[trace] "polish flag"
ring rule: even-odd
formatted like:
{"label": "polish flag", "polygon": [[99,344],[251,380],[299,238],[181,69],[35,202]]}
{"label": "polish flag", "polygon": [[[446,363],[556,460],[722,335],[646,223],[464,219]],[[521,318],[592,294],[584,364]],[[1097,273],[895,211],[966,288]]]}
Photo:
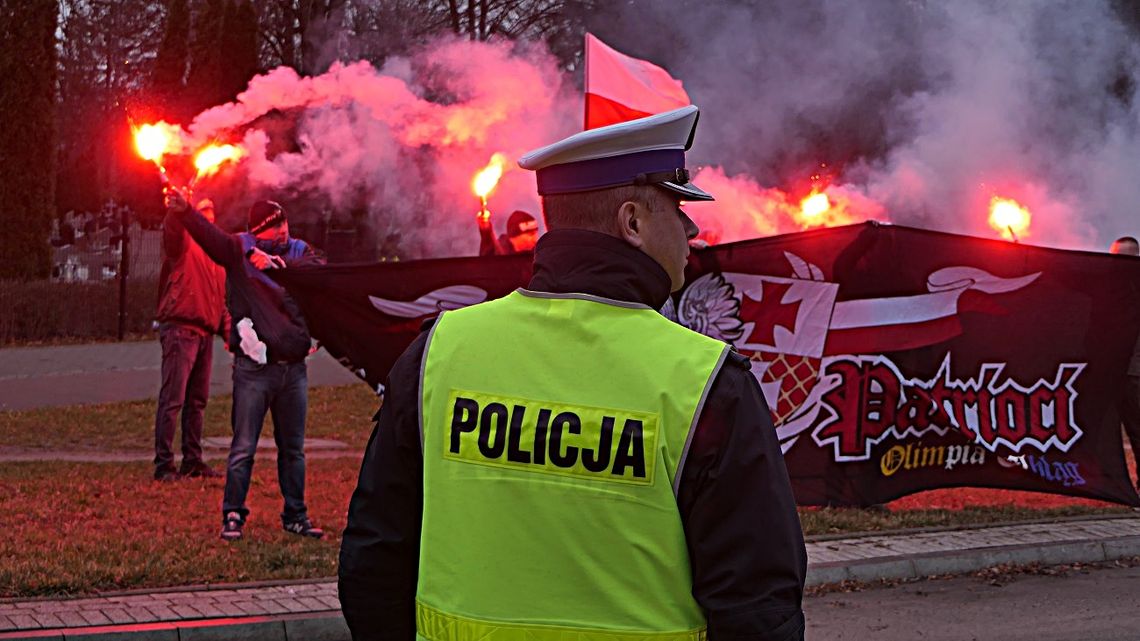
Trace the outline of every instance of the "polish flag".
{"label": "polish flag", "polygon": [[663,69],[646,61],[625,55],[613,49],[591,34],[587,33],[585,53],[585,130],[640,118],[689,105],[690,101],[679,80],[672,77]]}

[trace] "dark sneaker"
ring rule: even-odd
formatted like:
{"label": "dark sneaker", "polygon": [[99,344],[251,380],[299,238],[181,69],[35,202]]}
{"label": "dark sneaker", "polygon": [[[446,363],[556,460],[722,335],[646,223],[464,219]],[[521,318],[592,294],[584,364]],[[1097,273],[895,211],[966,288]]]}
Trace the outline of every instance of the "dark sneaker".
{"label": "dark sneaker", "polygon": [[239,513],[235,512],[229,512],[225,517],[222,531],[220,536],[223,540],[230,541],[234,541],[241,538],[244,524]]}
{"label": "dark sneaker", "polygon": [[204,464],[200,464],[191,468],[181,470],[180,474],[185,477],[194,478],[222,478],[224,475]]}
{"label": "dark sneaker", "polygon": [[172,469],[161,469],[155,471],[154,478],[156,481],[163,482],[173,482],[181,479],[181,475]]}
{"label": "dark sneaker", "polygon": [[288,532],[306,537],[317,538],[322,538],[324,533],[322,529],[315,527],[308,518],[283,524],[283,529]]}

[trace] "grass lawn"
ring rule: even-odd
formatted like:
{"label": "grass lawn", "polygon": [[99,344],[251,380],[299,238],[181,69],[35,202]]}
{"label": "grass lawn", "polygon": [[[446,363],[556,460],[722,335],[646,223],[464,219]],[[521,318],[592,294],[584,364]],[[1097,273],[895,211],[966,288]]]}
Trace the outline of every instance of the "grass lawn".
{"label": "grass lawn", "polygon": [[[355,485],[362,450],[371,431],[376,399],[364,385],[310,389],[307,436],[340,440],[349,444],[348,457],[309,460],[306,497],[313,520],[326,530],[326,538],[317,542],[284,533],[280,528],[281,502],[274,463],[266,456],[256,461],[249,499],[251,514],[243,541],[228,545],[219,539],[222,480],[187,480],[170,484],[152,482],[150,463],[89,463],[49,462],[0,464],[0,510],[6,530],[0,541],[0,597],[78,594],[134,588],[334,576],[348,500]],[[799,513],[808,536],[906,528],[953,526],[1078,515],[1130,513],[1126,508],[1090,500],[1016,491],[960,488],[925,492],[890,502],[889,511],[803,508]],[[153,441],[153,401],[0,413],[0,449],[35,450],[148,451]],[[205,431],[207,436],[229,436],[229,397],[211,399]],[[262,437],[271,438],[268,425]]]}
{"label": "grass lawn", "polygon": [[[0,514],[5,515],[6,536],[0,539],[0,598],[76,594],[135,588],[335,576],[337,556],[346,508],[357,478],[359,455],[309,461],[306,497],[312,519],[327,531],[324,540],[301,539],[280,530],[281,501],[273,462],[267,459],[256,462],[248,502],[251,512],[243,540],[229,545],[218,538],[223,480],[186,480],[170,484],[150,481],[150,463],[6,463],[0,467]],[[1120,513],[1128,510],[1095,502],[1055,497],[1072,504],[1032,506],[1032,495],[1018,492],[975,495],[992,503],[951,509],[939,505],[962,500],[954,496],[966,490],[938,490],[898,500],[888,513],[854,509],[801,509],[801,518],[807,535],[920,527],[964,525],[1093,513]],[[1003,491],[967,490],[986,493]]]}
{"label": "grass lawn", "polygon": [[881,511],[846,508],[800,508],[801,524],[806,535],[828,535],[921,528],[955,527],[1105,514],[1112,515],[1131,515],[1130,508],[1099,501],[1018,491],[971,488],[936,489],[918,493],[887,504],[887,511]]}
{"label": "grass lawn", "polygon": [[335,576],[337,555],[349,497],[355,485],[359,463],[358,456],[308,461],[306,499],[312,520],[327,531],[323,540],[304,539],[281,531],[279,512],[283,509],[273,460],[256,461],[248,501],[251,512],[242,541],[228,544],[220,540],[222,479],[160,483],[151,480],[151,464],[9,463],[0,466],[0,514],[4,515],[6,535],[0,538],[0,597],[70,594],[148,587]]}

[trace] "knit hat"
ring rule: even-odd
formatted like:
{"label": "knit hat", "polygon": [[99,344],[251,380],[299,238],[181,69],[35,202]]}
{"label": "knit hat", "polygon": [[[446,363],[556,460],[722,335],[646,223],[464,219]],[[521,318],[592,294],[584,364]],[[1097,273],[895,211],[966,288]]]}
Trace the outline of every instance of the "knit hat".
{"label": "knit hat", "polygon": [[527,212],[521,210],[517,210],[512,213],[508,219],[506,229],[507,236],[513,238],[525,233],[537,231],[538,227],[536,219]]}
{"label": "knit hat", "polygon": [[285,213],[281,205],[276,202],[268,200],[262,200],[254,203],[249,210],[247,226],[249,233],[255,234],[280,224],[286,221]]}

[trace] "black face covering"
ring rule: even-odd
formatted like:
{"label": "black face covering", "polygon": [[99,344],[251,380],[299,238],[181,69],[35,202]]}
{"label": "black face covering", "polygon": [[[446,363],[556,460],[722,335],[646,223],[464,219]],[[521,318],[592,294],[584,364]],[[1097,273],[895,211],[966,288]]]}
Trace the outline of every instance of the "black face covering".
{"label": "black face covering", "polygon": [[265,253],[277,255],[283,254],[287,251],[288,245],[288,241],[281,243],[271,240],[258,239],[255,243],[256,247]]}

